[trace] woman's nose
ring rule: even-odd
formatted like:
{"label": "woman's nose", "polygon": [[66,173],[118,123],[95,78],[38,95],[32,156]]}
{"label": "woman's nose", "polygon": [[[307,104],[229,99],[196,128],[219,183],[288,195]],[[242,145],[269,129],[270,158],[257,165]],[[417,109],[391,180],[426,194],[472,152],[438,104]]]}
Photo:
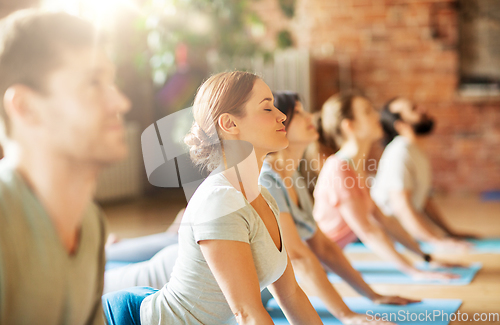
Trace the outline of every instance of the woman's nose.
{"label": "woman's nose", "polygon": [[307,120],[307,121],[311,122],[312,120],[312,116],[313,116],[309,111],[305,111],[304,109],[303,113],[305,116]]}
{"label": "woman's nose", "polygon": [[280,123],[284,122],[287,118],[287,116],[283,113],[281,111],[277,110],[279,114],[278,115],[277,121]]}

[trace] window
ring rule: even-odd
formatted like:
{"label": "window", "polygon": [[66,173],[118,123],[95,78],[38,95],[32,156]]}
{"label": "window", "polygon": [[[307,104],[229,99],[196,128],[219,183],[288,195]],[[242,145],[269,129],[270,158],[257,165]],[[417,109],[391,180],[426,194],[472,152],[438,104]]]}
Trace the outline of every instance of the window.
{"label": "window", "polygon": [[462,94],[466,96],[500,96],[500,0],[460,0],[460,12],[459,21],[460,41],[459,45],[460,63],[460,89]]}

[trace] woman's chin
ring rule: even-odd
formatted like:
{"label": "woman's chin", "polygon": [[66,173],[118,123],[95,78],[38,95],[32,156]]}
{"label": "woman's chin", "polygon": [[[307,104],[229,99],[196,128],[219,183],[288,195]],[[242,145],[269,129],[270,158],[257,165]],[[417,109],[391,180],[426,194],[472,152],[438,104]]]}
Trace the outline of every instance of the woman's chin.
{"label": "woman's chin", "polygon": [[302,136],[298,138],[299,142],[302,144],[309,144],[319,139],[319,134],[318,134],[315,129],[314,131],[310,131],[306,133]]}
{"label": "woman's chin", "polygon": [[276,151],[282,150],[287,148],[289,146],[289,142],[288,138],[284,138],[284,141],[280,141],[280,144],[276,147],[279,147]]}

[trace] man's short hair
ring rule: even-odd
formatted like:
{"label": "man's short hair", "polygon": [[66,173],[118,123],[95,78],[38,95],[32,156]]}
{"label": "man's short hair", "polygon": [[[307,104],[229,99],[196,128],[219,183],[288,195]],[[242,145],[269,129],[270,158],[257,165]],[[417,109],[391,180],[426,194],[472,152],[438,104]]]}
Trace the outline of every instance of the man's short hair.
{"label": "man's short hair", "polygon": [[86,47],[90,47],[102,42],[96,29],[88,22],[74,16],[64,13],[43,12],[38,10],[29,9],[16,12],[2,20],[0,30],[0,140],[4,140],[10,136],[10,123],[3,104],[3,98],[7,89],[16,84],[22,84],[41,93],[47,93],[46,83],[48,75],[62,64],[64,50],[76,50]]}
{"label": "man's short hair", "polygon": [[390,111],[390,107],[392,103],[393,103],[401,97],[396,97],[389,100],[382,108],[380,112],[380,120],[384,133],[383,144],[386,145],[390,143],[397,135],[399,135],[394,126],[394,123],[399,120],[401,120],[401,117],[399,113],[394,113]]}

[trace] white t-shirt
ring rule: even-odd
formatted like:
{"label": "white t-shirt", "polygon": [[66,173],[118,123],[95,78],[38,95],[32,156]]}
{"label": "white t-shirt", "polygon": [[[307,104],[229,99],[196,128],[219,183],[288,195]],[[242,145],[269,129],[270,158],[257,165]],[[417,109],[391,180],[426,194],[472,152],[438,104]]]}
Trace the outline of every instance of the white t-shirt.
{"label": "white t-shirt", "polygon": [[276,201],[280,211],[280,213],[290,213],[296,225],[298,233],[302,240],[308,240],[316,233],[317,225],[312,213],[313,209],[313,202],[304,180],[296,170],[292,176],[292,181],[298,200],[299,206],[296,205],[291,198],[280,174],[273,170],[269,162],[264,161],[259,179],[259,181],[271,194]]}
{"label": "white t-shirt", "polygon": [[371,189],[371,195],[374,201],[385,214],[389,216],[395,215],[390,202],[390,193],[394,191],[400,191],[407,190],[411,192],[411,199],[414,207],[417,211],[422,212],[430,194],[432,178],[430,162],[424,153],[418,146],[401,136],[397,136],[389,143],[384,151],[380,161],[374,184]]}
{"label": "white t-shirt", "polygon": [[[140,315],[142,324],[167,324],[171,325],[190,324],[236,324],[236,320],[225,298],[202,253],[198,242],[202,240],[231,240],[249,243],[261,291],[281,277],[287,267],[287,254],[283,243],[281,252],[277,248],[260,216],[245,198],[242,193],[235,189],[223,175],[219,173],[208,177],[197,189],[187,206],[179,231],[179,254],[169,282],[159,291],[145,298],[141,305]],[[267,190],[260,185],[261,193],[275,215],[281,235],[281,228],[279,224],[279,212],[276,202]]]}

